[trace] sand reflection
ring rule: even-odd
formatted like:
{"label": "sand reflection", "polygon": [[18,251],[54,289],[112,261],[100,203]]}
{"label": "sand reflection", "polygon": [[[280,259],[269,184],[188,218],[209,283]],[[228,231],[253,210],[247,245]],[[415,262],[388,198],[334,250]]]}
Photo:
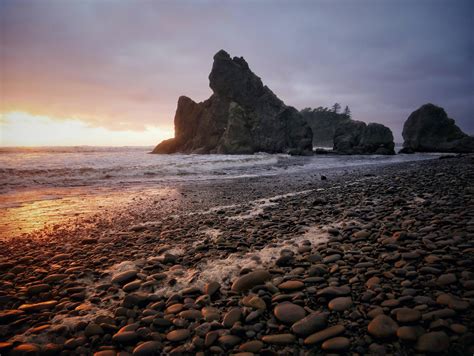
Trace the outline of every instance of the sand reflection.
{"label": "sand reflection", "polygon": [[119,209],[135,201],[138,196],[152,195],[156,197],[164,196],[168,197],[176,195],[176,189],[167,188],[153,189],[138,189],[128,188],[121,190],[106,188],[93,190],[89,187],[80,187],[76,188],[48,188],[31,191],[21,191],[0,195],[0,238],[5,239],[17,237],[21,235],[41,230],[46,231],[66,227],[78,218],[85,218],[94,214],[109,213],[115,209]]}

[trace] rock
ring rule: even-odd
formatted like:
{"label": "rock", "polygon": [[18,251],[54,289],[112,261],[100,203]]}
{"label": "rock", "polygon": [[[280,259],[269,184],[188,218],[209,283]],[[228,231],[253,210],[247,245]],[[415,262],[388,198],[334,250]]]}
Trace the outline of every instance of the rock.
{"label": "rock", "polygon": [[235,280],[231,287],[232,291],[238,292],[242,292],[250,289],[257,285],[262,284],[271,278],[271,276],[269,272],[265,270],[257,270],[252,272],[251,272],[244,275]]}
{"label": "rock", "polygon": [[284,323],[292,324],[304,318],[307,312],[300,306],[289,302],[284,302],[277,305],[274,310],[274,314],[278,320]]}
{"label": "rock", "polygon": [[291,328],[292,332],[299,336],[306,336],[311,334],[326,327],[327,323],[327,314],[325,313],[314,312],[293,324]]}
{"label": "rock", "polygon": [[187,329],[178,329],[170,332],[166,335],[167,340],[174,342],[177,342],[182,341],[190,337],[190,331]]}
{"label": "rock", "polygon": [[228,328],[231,328],[234,324],[235,323],[241,319],[242,314],[240,308],[232,308],[232,309],[228,311],[225,315],[223,319],[223,325]]}
{"label": "rock", "polygon": [[19,310],[26,312],[35,312],[47,309],[51,309],[55,307],[58,303],[57,301],[51,300],[52,301],[47,301],[38,303],[30,304],[23,304],[18,307]]}
{"label": "rock", "polygon": [[113,276],[111,281],[112,283],[123,284],[130,281],[136,277],[137,273],[137,271],[135,270],[129,270],[127,271],[121,272]]}
{"label": "rock", "polygon": [[183,96],[179,98],[174,120],[175,128],[175,138],[164,141],[154,148],[153,153],[171,153],[175,152],[190,153],[221,153],[248,154],[256,152],[266,152],[273,153],[284,152],[294,154],[312,153],[312,131],[298,111],[291,107],[286,106],[250,69],[246,61],[242,58],[231,58],[227,52],[222,50],[215,54],[212,70],[209,76],[210,86],[213,92],[212,97],[201,103],[196,103],[192,100]]}
{"label": "rock", "polygon": [[241,342],[241,338],[235,335],[223,335],[218,338],[218,343],[225,348],[231,348]]}
{"label": "rock", "polygon": [[34,295],[49,291],[50,290],[50,286],[47,284],[35,284],[37,285],[33,285],[27,288],[27,294],[32,295]]}
{"label": "rock", "polygon": [[269,344],[283,345],[287,344],[294,343],[296,340],[295,336],[291,334],[276,334],[274,335],[266,335],[262,337],[262,341]]}
{"label": "rock", "polygon": [[413,342],[417,340],[419,335],[417,328],[410,326],[402,326],[397,329],[397,335],[400,340],[408,342]]}
{"label": "rock", "polygon": [[0,310],[0,325],[6,324],[11,322],[15,320],[24,315],[25,315],[25,311],[13,309],[14,310]]}
{"label": "rock", "polygon": [[449,274],[443,274],[439,276],[436,282],[438,286],[444,286],[455,283],[457,280],[456,275],[452,273],[447,273]]}
{"label": "rock", "polygon": [[342,286],[338,287],[334,286],[330,286],[322,289],[317,292],[317,296],[333,297],[344,296],[350,294],[351,290],[349,286]]}
{"label": "rock", "polygon": [[246,306],[251,307],[255,309],[258,309],[265,310],[267,306],[264,300],[257,296],[250,296],[248,299],[243,301],[243,304]]}
{"label": "rock", "polygon": [[348,309],[353,305],[351,297],[339,297],[334,299],[333,299],[329,302],[328,306],[330,310],[340,312],[344,311]]}
{"label": "rock", "polygon": [[300,281],[289,280],[278,285],[278,288],[285,291],[292,291],[301,289],[304,287],[304,283]]}
{"label": "rock", "polygon": [[333,147],[334,143],[334,136],[336,129],[340,124],[349,119],[348,115],[336,113],[330,110],[325,110],[320,108],[316,109],[307,108],[300,111],[300,113],[311,128],[313,133],[313,147]]}
{"label": "rock", "polygon": [[139,336],[136,331],[126,331],[118,330],[120,331],[113,335],[112,340],[117,343],[126,344],[132,344],[136,342],[138,340]]}
{"label": "rock", "polygon": [[369,323],[368,328],[368,332],[372,335],[378,338],[387,338],[395,335],[397,331],[398,327],[397,323],[389,317],[385,315],[378,315]]}
{"label": "rock", "polygon": [[334,136],[334,143],[333,150],[340,154],[379,154],[390,155],[395,154],[394,147],[393,135],[390,129],[384,125],[375,123],[365,124],[364,122],[351,120],[347,120],[339,124],[336,129]]}
{"label": "rock", "polygon": [[104,334],[104,332],[103,328],[99,325],[95,323],[89,323],[86,327],[84,331],[84,335],[88,337],[90,337],[96,335],[100,335]]}
{"label": "rock", "polygon": [[450,342],[448,335],[444,332],[432,332],[422,335],[419,339],[415,346],[415,349],[420,352],[433,352],[438,353],[446,351],[449,348]]}
{"label": "rock", "polygon": [[342,325],[336,325],[315,333],[309,336],[304,340],[304,344],[307,345],[312,345],[333,337],[337,336],[345,331],[345,327]]}
{"label": "rock", "polygon": [[25,343],[17,346],[13,349],[11,354],[14,355],[39,355],[41,350],[40,346],[36,344],[30,343]]}
{"label": "rock", "polygon": [[421,318],[421,313],[419,310],[407,308],[401,308],[396,311],[396,318],[398,322],[405,323],[410,323],[419,321]]}
{"label": "rock", "polygon": [[251,340],[253,341],[249,341],[239,346],[239,350],[244,352],[248,352],[257,353],[262,349],[264,345],[261,341],[257,340]]}
{"label": "rock", "polygon": [[454,120],[448,117],[444,109],[435,105],[429,103],[422,106],[414,112],[412,112],[404,124],[402,135],[404,139],[403,149],[400,153],[409,152],[454,152],[461,153],[474,152],[474,138],[467,135],[456,125]]}
{"label": "rock", "polygon": [[350,341],[348,338],[344,337],[336,337],[327,340],[323,342],[322,347],[323,350],[328,351],[334,351],[338,352],[347,350],[348,349],[350,345]]}
{"label": "rock", "polygon": [[204,292],[209,295],[212,296],[220,290],[221,286],[218,282],[212,281],[214,282],[207,283],[204,288]]}
{"label": "rock", "polygon": [[161,349],[162,351],[162,346],[160,342],[156,341],[147,341],[143,343],[134,348],[133,352],[133,356],[151,356],[160,354]]}

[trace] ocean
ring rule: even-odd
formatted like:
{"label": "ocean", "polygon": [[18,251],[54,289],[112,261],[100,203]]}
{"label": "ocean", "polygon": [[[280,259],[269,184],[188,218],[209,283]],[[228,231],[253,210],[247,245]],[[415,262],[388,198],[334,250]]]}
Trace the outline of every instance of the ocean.
{"label": "ocean", "polygon": [[439,154],[422,154],[383,156],[377,155],[357,156],[318,155],[307,157],[290,156],[285,154],[273,154],[259,153],[252,155],[159,155],[149,154],[153,147],[43,147],[41,148],[0,148],[0,234],[10,233],[14,230],[18,232],[28,232],[58,221],[63,217],[95,211],[99,208],[121,201],[125,203],[142,192],[171,186],[175,183],[279,175],[307,172],[313,174],[327,168],[346,168],[367,165],[381,165],[390,163],[425,160],[435,158]]}

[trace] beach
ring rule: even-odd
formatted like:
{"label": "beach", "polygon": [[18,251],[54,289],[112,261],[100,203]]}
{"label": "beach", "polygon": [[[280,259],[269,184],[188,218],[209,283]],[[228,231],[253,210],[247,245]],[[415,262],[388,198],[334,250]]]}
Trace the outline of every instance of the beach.
{"label": "beach", "polygon": [[[246,170],[236,170],[231,179],[218,173],[204,179],[167,179],[159,183],[149,182],[138,189],[128,180],[118,189],[106,189],[102,183],[91,193],[90,186],[75,186],[76,194],[67,189],[52,210],[65,208],[66,215],[55,213],[52,222],[43,227],[31,226],[31,219],[1,215],[7,221],[26,221],[22,234],[4,226],[0,259],[1,281],[0,304],[0,354],[36,353],[73,355],[236,354],[294,355],[336,353],[361,354],[408,354],[437,352],[448,355],[473,354],[474,251],[474,158],[470,155],[403,161],[321,166],[317,169],[300,162],[272,166],[253,176]],[[45,199],[34,204],[48,204]]]}

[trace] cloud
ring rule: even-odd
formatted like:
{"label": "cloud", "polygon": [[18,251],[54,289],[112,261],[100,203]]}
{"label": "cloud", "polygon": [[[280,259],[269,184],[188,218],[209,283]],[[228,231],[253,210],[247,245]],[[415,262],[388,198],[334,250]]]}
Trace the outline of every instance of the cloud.
{"label": "cloud", "polygon": [[93,126],[116,130],[144,131],[149,126],[172,125],[177,98],[184,94],[198,101],[206,99],[211,94],[207,77],[211,67],[212,55],[223,47],[233,55],[245,57],[256,74],[288,104],[301,108],[309,106],[330,105],[336,101],[349,105],[356,119],[381,122],[390,126],[399,140],[403,122],[413,110],[426,102],[432,102],[445,107],[448,113],[468,132],[474,133],[470,104],[474,95],[473,57],[474,47],[471,25],[474,4],[470,1],[453,1],[423,0],[415,2],[404,0],[394,2],[373,0],[349,1],[240,1],[95,1],[25,0],[19,1],[5,0],[0,3],[0,14],[2,25],[2,111],[20,110],[53,118],[77,118]]}

